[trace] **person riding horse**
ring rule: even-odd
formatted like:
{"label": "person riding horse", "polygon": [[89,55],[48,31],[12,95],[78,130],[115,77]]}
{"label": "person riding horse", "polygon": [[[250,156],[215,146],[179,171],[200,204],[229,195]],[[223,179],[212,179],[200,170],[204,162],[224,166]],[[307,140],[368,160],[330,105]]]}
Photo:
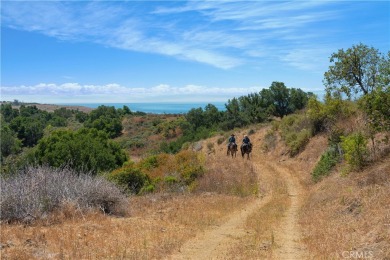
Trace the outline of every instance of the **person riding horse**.
{"label": "person riding horse", "polygon": [[249,154],[251,153],[252,149],[252,145],[248,136],[246,134],[243,139],[242,144],[240,148],[242,156],[243,158],[246,153],[247,155],[248,160],[249,158]]}
{"label": "person riding horse", "polygon": [[230,144],[235,144],[236,142],[235,135],[233,134],[232,133],[228,141],[228,146],[232,145]]}
{"label": "person riding horse", "polygon": [[[227,154],[229,154],[229,150],[231,150],[233,152],[237,151],[237,146],[235,136],[236,135],[232,134],[231,135],[228,141],[227,152]],[[232,154],[233,156],[233,153]]]}
{"label": "person riding horse", "polygon": [[245,135],[242,142],[243,142],[243,145],[249,145],[250,148],[252,148],[252,145],[248,136],[246,135]]}

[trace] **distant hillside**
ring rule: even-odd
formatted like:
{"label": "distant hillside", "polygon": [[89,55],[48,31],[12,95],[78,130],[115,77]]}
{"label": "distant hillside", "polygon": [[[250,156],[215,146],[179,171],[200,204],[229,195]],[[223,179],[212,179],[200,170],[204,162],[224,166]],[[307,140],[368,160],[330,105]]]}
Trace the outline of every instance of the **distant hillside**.
{"label": "distant hillside", "polygon": [[33,103],[19,102],[1,101],[0,104],[2,104],[11,103],[13,108],[18,108],[22,105],[29,106],[36,106],[38,109],[43,110],[48,112],[52,112],[57,109],[62,108],[81,111],[87,113],[88,113],[94,109],[88,107],[82,106],[75,106],[63,105],[47,104]]}

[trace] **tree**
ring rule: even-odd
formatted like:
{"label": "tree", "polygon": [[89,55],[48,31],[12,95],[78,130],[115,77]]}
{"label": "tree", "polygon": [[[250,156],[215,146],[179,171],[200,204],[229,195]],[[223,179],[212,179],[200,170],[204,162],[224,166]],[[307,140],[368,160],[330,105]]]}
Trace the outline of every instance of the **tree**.
{"label": "tree", "polygon": [[224,121],[221,127],[225,130],[229,130],[234,128],[237,127],[241,127],[245,125],[245,120],[242,116],[241,110],[240,107],[240,103],[239,99],[235,98],[234,98],[230,100],[229,99],[227,104],[225,104],[226,110],[224,114]]}
{"label": "tree", "polygon": [[384,90],[377,90],[363,97],[359,101],[359,105],[367,115],[370,127],[373,132],[374,133],[382,131],[390,131],[390,89],[388,86],[387,89],[383,91]]}
{"label": "tree", "polygon": [[13,109],[11,104],[9,103],[5,103],[7,104],[1,104],[0,110],[1,112],[2,117],[4,118],[5,122],[9,123],[10,122],[16,117],[19,115],[19,111],[17,109]]}
{"label": "tree", "polygon": [[122,116],[126,115],[130,115],[133,114],[129,107],[125,105],[123,105],[123,108],[118,108],[117,110],[118,114]]}
{"label": "tree", "polygon": [[9,155],[18,153],[21,149],[21,141],[17,138],[15,133],[9,128],[7,124],[4,124],[2,121],[1,128],[1,156],[2,160],[5,157],[9,156]]}
{"label": "tree", "polygon": [[202,108],[200,107],[198,108],[192,108],[185,116],[186,119],[190,124],[193,128],[193,130],[195,130],[201,126],[203,125],[203,115],[204,113]]}
{"label": "tree", "polygon": [[263,100],[261,95],[257,93],[252,93],[245,96],[243,96],[239,97],[240,105],[240,113],[241,115],[244,119],[245,123],[259,123],[264,121],[267,119],[268,115],[266,111],[266,107],[263,106]]}
{"label": "tree", "polygon": [[204,115],[206,126],[207,127],[212,127],[217,124],[221,121],[221,114],[217,107],[216,106],[212,104],[209,104],[205,106],[204,111]]}
{"label": "tree", "polygon": [[90,112],[88,119],[84,123],[85,127],[92,128],[99,130],[104,131],[109,134],[109,138],[114,138],[120,136],[123,129],[120,113],[113,107],[103,106],[103,105]]}
{"label": "tree", "polygon": [[50,166],[57,167],[68,165],[72,168],[79,171],[90,171],[93,173],[112,170],[122,165],[127,160],[127,156],[120,148],[118,144],[109,139],[105,132],[92,129],[83,128],[75,132],[67,130],[61,130],[52,132],[50,136],[42,138],[37,145],[33,155],[34,159],[40,164],[46,164]]}
{"label": "tree", "polygon": [[307,105],[308,99],[308,94],[303,91],[300,89],[291,88],[289,91],[289,109],[290,111],[294,111],[302,109]]}
{"label": "tree", "polygon": [[282,117],[292,112],[290,111],[289,106],[289,89],[285,86],[283,82],[272,82],[272,83],[269,89],[271,93],[272,100],[275,107],[275,116]]}
{"label": "tree", "polygon": [[27,116],[22,114],[12,120],[10,124],[10,128],[17,133],[17,137],[23,142],[23,146],[32,147],[37,144],[38,140],[42,138],[44,134],[44,129],[46,126],[45,118],[39,117],[37,113],[36,116]]}
{"label": "tree", "polygon": [[337,92],[346,94],[350,99],[353,94],[361,94],[366,95],[372,92],[376,88],[378,83],[380,80],[380,67],[383,62],[384,57],[380,53],[378,50],[360,43],[349,48],[345,51],[341,48],[337,53],[333,53],[330,58],[330,62],[334,64],[329,67],[329,70],[324,75],[324,83],[326,87],[326,91],[330,93]]}

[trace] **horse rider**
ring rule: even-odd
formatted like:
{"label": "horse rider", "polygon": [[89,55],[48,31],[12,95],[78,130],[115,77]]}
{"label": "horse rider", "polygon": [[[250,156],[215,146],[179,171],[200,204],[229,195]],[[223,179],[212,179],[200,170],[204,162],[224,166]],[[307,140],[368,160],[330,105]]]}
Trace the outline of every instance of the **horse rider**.
{"label": "horse rider", "polygon": [[245,134],[242,143],[243,141],[243,145],[249,145],[249,147],[252,147],[252,145],[248,136],[246,135]]}
{"label": "horse rider", "polygon": [[236,145],[236,141],[234,133],[233,135],[232,133],[228,141],[228,148],[231,144]]}

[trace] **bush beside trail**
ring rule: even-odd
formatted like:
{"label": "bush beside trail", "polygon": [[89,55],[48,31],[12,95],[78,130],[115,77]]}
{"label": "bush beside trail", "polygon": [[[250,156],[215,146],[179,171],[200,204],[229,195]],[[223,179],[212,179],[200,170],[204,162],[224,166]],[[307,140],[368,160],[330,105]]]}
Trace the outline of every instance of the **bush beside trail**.
{"label": "bush beside trail", "polygon": [[39,219],[69,203],[73,205],[83,213],[91,209],[98,209],[110,214],[122,214],[126,202],[126,198],[122,192],[112,183],[101,177],[84,174],[76,174],[74,170],[66,169],[53,168],[46,166],[40,166],[36,167],[29,167],[22,172],[11,176],[7,178],[1,177],[1,194],[0,205],[1,209],[0,218],[3,221],[22,221]]}

